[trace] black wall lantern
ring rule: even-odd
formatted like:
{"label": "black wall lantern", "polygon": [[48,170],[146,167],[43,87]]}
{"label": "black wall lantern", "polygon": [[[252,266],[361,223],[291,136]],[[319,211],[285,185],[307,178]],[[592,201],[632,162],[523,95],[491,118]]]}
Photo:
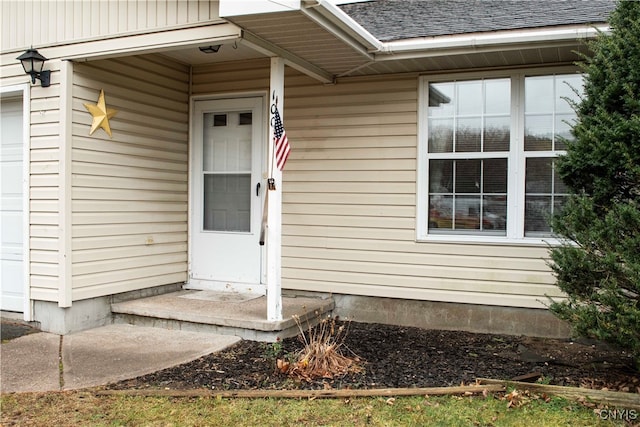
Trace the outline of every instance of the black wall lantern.
{"label": "black wall lantern", "polygon": [[25,72],[26,73],[31,76],[32,84],[35,84],[36,79],[40,79],[42,88],[50,86],[50,70],[42,70],[44,63],[48,59],[43,56],[35,49],[29,49],[17,58],[16,59],[20,60]]}

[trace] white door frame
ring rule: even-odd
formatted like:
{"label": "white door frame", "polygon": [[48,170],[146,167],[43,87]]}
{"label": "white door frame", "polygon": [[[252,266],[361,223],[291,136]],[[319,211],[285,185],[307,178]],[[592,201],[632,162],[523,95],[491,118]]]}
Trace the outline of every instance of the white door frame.
{"label": "white door frame", "polygon": [[[194,171],[197,162],[203,159],[195,159],[195,145],[202,142],[195,140],[195,102],[250,98],[261,98],[263,111],[263,149],[261,155],[261,201],[263,200],[266,189],[266,171],[267,117],[267,92],[242,92],[240,93],[230,93],[192,96],[190,100],[189,135],[189,153],[190,151],[188,170],[189,181],[188,192],[188,276],[187,287],[194,289],[211,289],[224,291],[245,292],[264,295],[266,291],[266,268],[265,264],[266,254],[266,246],[261,247],[261,261],[260,284],[231,283],[224,281],[204,281],[192,278],[194,251],[193,238],[199,227],[195,222],[194,197],[201,197],[195,192]],[[259,202],[261,212],[263,203]]]}
{"label": "white door frame", "polygon": [[22,187],[23,191],[22,206],[23,226],[22,224],[23,246],[23,263],[22,267],[23,275],[23,319],[26,321],[32,321],[32,301],[30,298],[30,235],[30,203],[29,205],[30,197],[30,84],[11,85],[10,86],[0,87],[0,94],[2,97],[21,96],[23,105],[23,150]]}

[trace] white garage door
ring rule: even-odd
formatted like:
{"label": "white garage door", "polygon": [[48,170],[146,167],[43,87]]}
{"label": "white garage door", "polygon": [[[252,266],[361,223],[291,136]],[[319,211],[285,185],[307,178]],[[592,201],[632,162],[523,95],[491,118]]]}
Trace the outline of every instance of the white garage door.
{"label": "white garage door", "polygon": [[23,123],[22,98],[3,99],[0,105],[0,128],[1,138],[0,154],[1,188],[0,211],[0,241],[1,245],[0,260],[0,284],[1,292],[0,309],[9,311],[22,312],[24,308],[24,293],[23,250],[24,246],[23,219]]}

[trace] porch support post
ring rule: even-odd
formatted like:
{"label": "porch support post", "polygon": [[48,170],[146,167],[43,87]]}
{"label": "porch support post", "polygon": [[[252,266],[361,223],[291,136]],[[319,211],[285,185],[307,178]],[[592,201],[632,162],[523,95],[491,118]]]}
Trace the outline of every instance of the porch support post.
{"label": "porch support post", "polygon": [[[269,124],[268,174],[275,180],[275,190],[269,190],[268,217],[266,232],[266,255],[267,271],[266,275],[267,285],[267,321],[282,321],[281,272],[281,237],[282,215],[282,173],[275,164],[274,148],[274,128]],[[271,59],[270,80],[269,106],[277,99],[277,105],[281,118],[284,116],[284,58],[274,57]],[[269,108],[269,122],[271,125],[273,114]]]}
{"label": "porch support post", "polygon": [[[73,298],[72,267],[72,198],[71,194],[72,182],[71,166],[72,160],[72,115],[73,63],[69,61],[61,61],[60,66],[61,75],[60,80],[60,126],[59,169],[59,189],[58,193],[59,201],[58,255],[59,273],[58,284],[59,288],[58,301],[58,306],[64,308],[71,307]],[[24,296],[29,299],[29,294]]]}

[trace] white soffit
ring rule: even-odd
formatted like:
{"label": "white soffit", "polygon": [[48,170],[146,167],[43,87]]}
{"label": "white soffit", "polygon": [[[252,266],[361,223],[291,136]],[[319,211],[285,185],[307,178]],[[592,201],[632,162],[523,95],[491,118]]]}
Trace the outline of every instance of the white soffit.
{"label": "white soffit", "polygon": [[[337,7],[321,0],[262,0],[220,0],[220,16],[243,28],[243,43],[254,46],[257,50],[266,55],[283,57],[289,65],[325,83],[333,82],[333,77],[359,67],[373,60],[373,56],[368,51],[377,40],[361,28]],[[368,38],[361,35],[357,37],[358,31],[366,33]]]}
{"label": "white soffit", "polygon": [[[316,69],[313,74],[326,74],[321,80],[329,83],[333,77],[370,61],[374,58],[363,49],[359,51],[351,44],[346,42],[300,11],[292,12],[256,14],[226,18],[243,29],[243,39],[262,48],[267,55],[284,57],[290,63],[296,63],[302,68]],[[317,69],[324,70],[324,73],[318,73]]]}

